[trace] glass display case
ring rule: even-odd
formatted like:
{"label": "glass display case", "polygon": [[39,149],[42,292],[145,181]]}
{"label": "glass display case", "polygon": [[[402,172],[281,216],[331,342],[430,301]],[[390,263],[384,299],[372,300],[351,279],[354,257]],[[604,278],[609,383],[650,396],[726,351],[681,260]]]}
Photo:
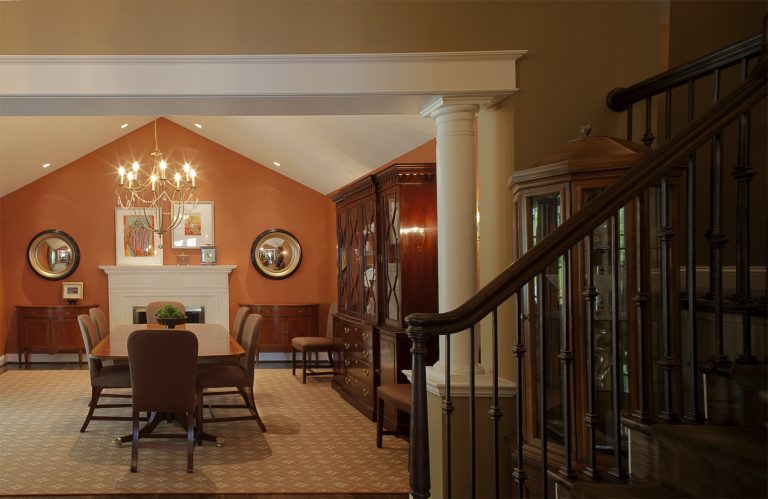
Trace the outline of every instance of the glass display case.
{"label": "glass display case", "polygon": [[[525,286],[520,305],[524,340],[530,350],[525,359],[524,375],[534,382],[535,389],[524,394],[525,419],[524,430],[527,452],[540,453],[543,431],[553,456],[561,455],[566,436],[562,395],[565,344],[570,345],[574,360],[567,380],[575,387],[569,424],[569,436],[576,461],[586,462],[588,431],[584,418],[590,409],[587,368],[588,344],[592,345],[592,383],[594,399],[592,410],[599,422],[595,428],[595,443],[608,462],[614,449],[617,421],[612,394],[616,368],[620,370],[620,416],[629,415],[632,404],[628,397],[634,336],[633,331],[635,308],[631,306],[629,292],[635,290],[634,274],[626,269],[633,268],[635,230],[635,205],[631,203],[592,231],[591,244],[581,242],[565,255],[554,255],[551,263]],[[569,143],[536,166],[515,173],[508,183],[514,199],[516,233],[518,237],[518,250],[521,255],[539,243],[574,213],[595,200],[604,189],[614,183],[646,153],[643,146],[607,137],[584,137]],[[620,365],[614,366],[612,340],[613,332],[617,333]],[[586,324],[586,307],[591,307],[591,324]],[[589,281],[595,289],[592,300],[588,289]],[[541,427],[542,418],[546,421],[546,428]]]}

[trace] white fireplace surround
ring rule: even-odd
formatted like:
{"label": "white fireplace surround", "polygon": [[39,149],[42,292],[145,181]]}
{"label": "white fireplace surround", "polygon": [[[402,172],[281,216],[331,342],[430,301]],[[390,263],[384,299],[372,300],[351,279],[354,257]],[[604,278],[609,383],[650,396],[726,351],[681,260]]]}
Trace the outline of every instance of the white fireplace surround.
{"label": "white fireplace surround", "polygon": [[207,323],[217,323],[229,329],[229,275],[236,265],[168,266],[98,266],[108,275],[109,309],[110,329],[120,324],[133,323],[133,306],[146,306],[150,301],[165,300],[178,301],[186,305],[205,307],[205,319]]}

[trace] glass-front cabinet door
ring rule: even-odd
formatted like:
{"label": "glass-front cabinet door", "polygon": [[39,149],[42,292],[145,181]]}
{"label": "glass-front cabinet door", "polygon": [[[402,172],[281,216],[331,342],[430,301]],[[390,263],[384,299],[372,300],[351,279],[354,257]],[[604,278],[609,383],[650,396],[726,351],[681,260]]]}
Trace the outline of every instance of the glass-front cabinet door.
{"label": "glass-front cabinet door", "polygon": [[396,188],[383,193],[381,200],[383,232],[382,253],[382,266],[383,274],[382,278],[383,302],[383,318],[385,323],[400,327],[402,320],[400,271],[401,273],[400,258],[400,218],[398,192]]}
{"label": "glass-front cabinet door", "polygon": [[362,242],[361,259],[362,267],[361,271],[362,283],[362,306],[361,310],[363,318],[373,322],[377,321],[378,302],[377,279],[376,271],[377,263],[376,218],[376,200],[374,196],[370,196],[360,202],[361,212]]}
{"label": "glass-front cabinet door", "polygon": [[[564,307],[564,271],[563,258],[557,258],[526,286],[525,299],[522,304],[526,328],[526,343],[533,346],[527,367],[529,379],[535,380],[535,391],[529,389],[527,399],[531,417],[526,431],[531,442],[541,441],[541,431],[546,431],[548,442],[562,444],[563,438],[562,402],[560,396],[562,383],[559,358],[561,329],[566,311]],[[520,222],[524,237],[520,238],[520,251],[524,253],[539,243],[550,233],[562,223],[565,212],[565,191],[554,186],[554,190],[532,193],[521,200],[521,205],[525,207]],[[542,430],[540,422],[542,411],[546,411],[546,429]],[[546,407],[541,406],[543,400]]]}

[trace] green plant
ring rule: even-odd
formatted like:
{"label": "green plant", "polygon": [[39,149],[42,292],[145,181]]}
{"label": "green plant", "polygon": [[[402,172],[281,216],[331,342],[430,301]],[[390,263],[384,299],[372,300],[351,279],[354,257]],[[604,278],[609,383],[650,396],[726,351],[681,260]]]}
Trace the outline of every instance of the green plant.
{"label": "green plant", "polygon": [[172,305],[168,304],[157,310],[156,317],[160,319],[171,318],[181,318],[185,315],[177,308]]}

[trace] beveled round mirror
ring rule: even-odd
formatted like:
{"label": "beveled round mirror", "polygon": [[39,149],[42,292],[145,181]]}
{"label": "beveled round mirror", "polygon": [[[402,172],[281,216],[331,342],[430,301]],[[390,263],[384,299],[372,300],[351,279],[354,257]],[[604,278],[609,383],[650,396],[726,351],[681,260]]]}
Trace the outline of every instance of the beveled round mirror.
{"label": "beveled round mirror", "polygon": [[288,277],[296,271],[301,261],[302,254],[299,242],[290,232],[280,229],[270,229],[258,235],[251,246],[251,261],[255,268],[266,277],[273,279],[283,279]]}
{"label": "beveled round mirror", "polygon": [[63,231],[50,229],[40,232],[30,241],[27,252],[29,264],[36,273],[45,279],[56,280],[64,279],[73,273],[79,264],[80,255],[78,246],[72,237]]}

